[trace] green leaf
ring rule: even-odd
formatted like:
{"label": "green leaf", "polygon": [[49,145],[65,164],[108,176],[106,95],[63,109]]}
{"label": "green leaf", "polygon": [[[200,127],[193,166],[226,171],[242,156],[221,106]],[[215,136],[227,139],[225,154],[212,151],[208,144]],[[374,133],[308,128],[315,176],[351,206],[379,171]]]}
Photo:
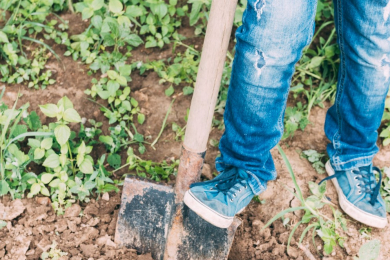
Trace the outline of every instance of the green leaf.
{"label": "green leaf", "polygon": [[58,107],[63,106],[64,108],[64,110],[66,110],[70,108],[73,108],[73,104],[68,97],[65,96],[63,97],[58,101],[57,105]]}
{"label": "green leaf", "polygon": [[45,160],[43,163],[43,166],[48,167],[53,169],[59,166],[60,164],[59,156],[57,154],[53,153],[54,154],[49,155]]}
{"label": "green leaf", "polygon": [[[121,76],[129,76],[131,73],[131,65],[124,65],[119,67],[119,72]],[[129,92],[131,91],[129,90],[128,90]]]}
{"label": "green leaf", "polygon": [[157,4],[151,4],[151,6],[150,7],[152,12],[158,16],[159,16],[160,19],[166,15],[168,11],[167,5],[163,2],[161,2]]}
{"label": "green leaf", "polygon": [[101,16],[100,15],[96,15],[92,17],[91,22],[92,25],[99,30],[101,30],[103,21]]}
{"label": "green leaf", "polygon": [[41,181],[45,184],[47,184],[51,182],[51,181],[55,176],[54,174],[46,173],[41,176]]}
{"label": "green leaf", "polygon": [[0,231],[3,227],[7,226],[7,222],[6,222],[2,220],[0,220]]}
{"label": "green leaf", "polygon": [[380,240],[374,239],[376,240],[372,240],[364,244],[363,245],[359,250],[359,260],[374,260],[378,258],[380,251],[381,243],[380,245]]}
{"label": "green leaf", "polygon": [[8,193],[9,191],[9,185],[5,180],[1,180],[0,183],[0,196],[2,196]]}
{"label": "green leaf", "polygon": [[2,31],[0,31],[0,44],[1,42],[5,43],[9,43],[9,41],[7,35]]}
{"label": "green leaf", "polygon": [[86,7],[88,8],[84,8],[82,12],[82,19],[84,20],[88,19],[93,16],[94,12],[94,9],[90,7]]}
{"label": "green leaf", "polygon": [[128,36],[125,39],[125,40],[128,44],[132,46],[137,47],[141,44],[143,43],[143,41],[139,36],[135,34],[132,34]]}
{"label": "green leaf", "polygon": [[138,123],[142,125],[144,123],[145,119],[145,115],[141,113],[139,113],[138,116],[137,120],[138,118]]}
{"label": "green leaf", "polygon": [[80,165],[79,167],[80,171],[86,174],[92,174],[93,172],[93,166],[91,161],[87,159],[84,159],[84,160]]}
{"label": "green leaf", "polygon": [[118,0],[110,0],[109,3],[109,10],[114,13],[116,14],[121,12],[123,10],[123,6],[121,2]]}
{"label": "green leaf", "polygon": [[119,168],[121,164],[121,159],[120,155],[116,154],[110,154],[107,159],[107,161],[111,167],[112,166],[115,169]]}
{"label": "green leaf", "polygon": [[39,106],[41,110],[46,116],[51,117],[56,117],[58,112],[58,107],[56,105],[52,104],[47,104],[45,105],[41,105]]}
{"label": "green leaf", "polygon": [[65,121],[70,122],[77,122],[75,123],[81,122],[81,118],[80,116],[75,109],[71,108],[69,108],[65,110],[63,117]]}
{"label": "green leaf", "polygon": [[104,0],[93,0],[92,5],[91,3],[91,7],[95,10],[98,10],[102,8],[104,5]]}
{"label": "green leaf", "polygon": [[51,148],[53,143],[53,139],[51,138],[46,138],[42,140],[41,144],[41,148],[47,150]]}
{"label": "green leaf", "polygon": [[41,188],[40,184],[39,183],[35,183],[31,186],[30,193],[32,195],[31,197],[34,195],[38,194],[40,192]]}
{"label": "green leaf", "polygon": [[41,187],[40,192],[42,195],[46,196],[50,196],[50,194],[49,190],[45,187]]}
{"label": "green leaf", "polygon": [[183,89],[183,94],[185,95],[189,95],[193,93],[194,92],[194,88],[189,86],[185,86]]}
{"label": "green leaf", "polygon": [[36,148],[34,151],[34,160],[38,160],[44,157],[45,153],[45,150],[40,148]]}
{"label": "green leaf", "polygon": [[172,85],[167,89],[165,90],[165,94],[166,96],[170,96],[174,93],[174,89]]}
{"label": "green leaf", "polygon": [[70,128],[66,125],[59,125],[55,128],[54,133],[57,141],[60,145],[64,145],[69,140],[70,134],[71,133]]}
{"label": "green leaf", "polygon": [[28,145],[32,148],[39,148],[41,145],[39,140],[30,138],[29,140],[28,138]]}
{"label": "green leaf", "polygon": [[114,145],[113,138],[109,136],[99,136],[99,140],[104,143],[109,145],[112,146]]}
{"label": "green leaf", "polygon": [[34,131],[38,130],[42,125],[39,117],[35,111],[32,111],[28,117],[24,118],[24,120],[27,124],[30,129]]}
{"label": "green leaf", "polygon": [[117,72],[113,70],[108,70],[107,73],[108,77],[113,80],[117,79],[118,75],[119,76]]}

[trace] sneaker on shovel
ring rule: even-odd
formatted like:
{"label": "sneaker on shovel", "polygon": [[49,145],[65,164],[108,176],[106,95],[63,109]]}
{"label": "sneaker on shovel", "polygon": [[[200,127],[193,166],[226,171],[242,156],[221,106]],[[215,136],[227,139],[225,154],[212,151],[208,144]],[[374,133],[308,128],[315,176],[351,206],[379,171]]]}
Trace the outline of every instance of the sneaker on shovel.
{"label": "sneaker on shovel", "polygon": [[205,220],[215,226],[222,228],[228,228],[232,223],[235,215],[243,210],[249,203],[255,195],[250,187],[248,183],[248,174],[243,170],[235,168],[230,168],[222,173],[216,178],[210,181],[195,183],[191,185],[189,190],[185,194],[184,199],[184,203],[192,210]]}
{"label": "sneaker on shovel", "polygon": [[[337,191],[340,205],[344,212],[348,214],[349,216],[362,223],[372,227],[383,228],[387,225],[387,220],[385,203],[379,193],[382,178],[380,170],[376,167],[372,167],[372,165],[361,167],[352,170],[340,171],[335,171],[332,167],[329,160],[326,164],[326,171],[329,176],[322,180],[321,182],[331,179]],[[374,171],[379,172],[379,183],[376,182]]]}

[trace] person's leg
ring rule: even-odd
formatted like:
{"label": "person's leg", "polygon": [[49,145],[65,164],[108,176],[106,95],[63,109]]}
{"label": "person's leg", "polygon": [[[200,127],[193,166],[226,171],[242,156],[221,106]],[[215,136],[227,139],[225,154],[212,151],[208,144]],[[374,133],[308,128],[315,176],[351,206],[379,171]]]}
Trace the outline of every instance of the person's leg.
{"label": "person's leg", "polygon": [[[213,224],[226,227],[232,221],[235,214],[249,203],[253,196],[265,190],[267,181],[276,179],[276,173],[270,151],[279,141],[283,133],[283,120],[288,92],[295,65],[301,56],[302,50],[311,40],[314,29],[314,19],[316,12],[316,0],[248,0],[247,8],[243,16],[243,24],[236,32],[237,44],[225,112],[224,119],[226,130],[220,141],[221,156],[217,160],[217,170],[225,170],[223,175],[210,182],[195,184],[186,194],[185,201],[187,205],[201,216]],[[221,185],[214,189],[214,184]],[[217,217],[217,211],[222,218]]]}
{"label": "person's leg", "polygon": [[221,157],[217,158],[217,169],[222,170],[228,166],[232,166],[252,172],[260,181],[263,188],[255,187],[255,193],[260,193],[265,187],[267,181],[276,179],[276,172],[270,151],[279,141],[283,133],[283,123],[285,107],[291,80],[296,62],[300,59],[304,47],[311,42],[314,29],[314,19],[316,12],[316,0],[300,0],[296,1],[284,0],[267,1],[263,0],[249,0],[247,8],[243,16],[243,25],[237,29],[236,36],[237,41],[235,57],[224,116],[224,121],[226,129],[220,141]]}
{"label": "person's leg", "polygon": [[384,109],[384,103],[390,84],[390,22],[389,18],[390,0],[334,0],[335,8],[335,19],[341,56],[340,61],[338,85],[335,103],[327,112],[325,127],[325,133],[331,141],[327,148],[331,160],[327,165],[327,171],[332,177],[339,195],[340,204],[346,213],[359,221],[371,226],[384,227],[387,223],[385,206],[383,201],[378,193],[380,185],[376,183],[372,165],[373,156],[379,151],[376,143],[378,136],[377,130],[380,124]]}
{"label": "person's leg", "polygon": [[390,7],[390,0],[370,0],[366,1],[354,0],[335,0],[335,18],[340,49],[340,59],[339,76],[335,104],[329,109],[326,117],[325,132],[331,142],[327,149],[332,165],[337,170],[346,170],[371,164],[373,157],[378,151],[376,143],[378,136],[378,130],[384,110],[385,100],[390,84],[390,21],[389,17]]}

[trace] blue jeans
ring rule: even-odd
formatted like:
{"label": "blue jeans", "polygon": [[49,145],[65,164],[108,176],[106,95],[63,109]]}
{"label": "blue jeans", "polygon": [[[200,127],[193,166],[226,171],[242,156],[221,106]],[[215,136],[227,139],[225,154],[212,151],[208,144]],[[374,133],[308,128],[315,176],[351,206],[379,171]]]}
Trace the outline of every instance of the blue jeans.
{"label": "blue jeans", "polygon": [[[224,119],[226,130],[221,139],[220,144],[221,157],[216,160],[217,170],[222,170],[229,165],[247,170],[251,176],[251,186],[256,194],[265,190],[267,181],[276,179],[276,171],[270,151],[279,141],[283,133],[283,119],[291,80],[296,62],[301,58],[303,48],[311,42],[315,26],[314,19],[316,12],[316,0],[248,0],[247,8],[243,16],[243,25],[236,30],[236,50]],[[371,164],[373,157],[378,151],[376,143],[378,135],[377,130],[380,124],[384,109],[384,102],[389,88],[390,66],[390,0],[334,0],[335,10],[335,21],[340,51],[340,62],[337,93],[334,105],[327,112],[325,127],[325,132],[331,143],[326,147],[334,170],[345,170]]]}

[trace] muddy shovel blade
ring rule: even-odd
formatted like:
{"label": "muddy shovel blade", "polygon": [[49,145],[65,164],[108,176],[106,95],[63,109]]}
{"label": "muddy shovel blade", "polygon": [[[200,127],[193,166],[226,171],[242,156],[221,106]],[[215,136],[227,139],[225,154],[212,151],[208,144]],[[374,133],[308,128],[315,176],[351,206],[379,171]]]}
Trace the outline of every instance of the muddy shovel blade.
{"label": "muddy shovel blade", "polygon": [[163,259],[164,252],[166,241],[175,207],[175,196],[173,188],[167,185],[159,184],[129,175],[125,179],[122,193],[121,204],[118,216],[115,235],[115,242],[119,245],[135,249],[142,254],[151,253],[154,259]]}
{"label": "muddy shovel blade", "polygon": [[173,188],[167,185],[159,184],[132,176],[127,176],[124,184],[120,209],[116,228],[115,241],[118,245],[136,249],[138,253],[145,254],[150,252],[154,260],[163,260],[167,241],[167,237],[173,222],[179,218],[182,224],[180,228],[179,243],[173,247],[178,249],[174,255],[174,259],[181,260],[217,260],[227,259],[230,248],[234,238],[234,234],[241,221],[236,219],[228,229],[221,229],[214,226],[205,221],[187,207],[183,203],[175,204],[175,196]]}

